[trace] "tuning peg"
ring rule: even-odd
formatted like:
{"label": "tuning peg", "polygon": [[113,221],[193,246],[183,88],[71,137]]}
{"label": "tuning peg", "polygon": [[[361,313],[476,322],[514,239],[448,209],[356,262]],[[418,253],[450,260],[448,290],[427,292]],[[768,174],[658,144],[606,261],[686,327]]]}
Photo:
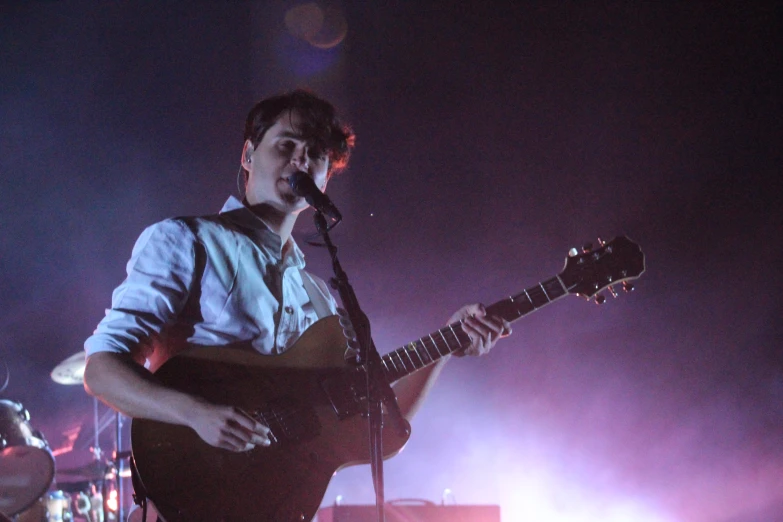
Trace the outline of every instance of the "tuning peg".
{"label": "tuning peg", "polygon": [[606,300],[605,296],[598,294],[595,298],[595,303],[599,305],[603,305]]}
{"label": "tuning peg", "polygon": [[605,240],[604,242],[599,236],[597,239],[599,245],[602,247],[606,244]]}
{"label": "tuning peg", "polygon": [[625,292],[628,293],[632,292],[635,288],[634,285],[626,281],[622,281],[622,287]]}
{"label": "tuning peg", "polygon": [[613,298],[617,298],[618,296],[617,292],[613,286],[609,286],[608,289]]}
{"label": "tuning peg", "polygon": [[585,253],[591,252],[593,247],[592,243],[588,242],[589,243],[585,243],[582,247],[582,252]]}

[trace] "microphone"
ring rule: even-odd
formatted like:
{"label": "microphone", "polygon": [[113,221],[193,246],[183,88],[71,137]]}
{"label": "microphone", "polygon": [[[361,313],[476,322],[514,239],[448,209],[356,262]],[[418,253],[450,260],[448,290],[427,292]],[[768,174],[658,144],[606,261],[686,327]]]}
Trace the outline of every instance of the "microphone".
{"label": "microphone", "polygon": [[331,201],[328,196],[319,190],[310,176],[306,173],[301,171],[296,171],[288,178],[288,182],[294,194],[300,197],[304,197],[308,204],[318,211],[328,216],[336,221],[340,221],[342,217],[340,212]]}

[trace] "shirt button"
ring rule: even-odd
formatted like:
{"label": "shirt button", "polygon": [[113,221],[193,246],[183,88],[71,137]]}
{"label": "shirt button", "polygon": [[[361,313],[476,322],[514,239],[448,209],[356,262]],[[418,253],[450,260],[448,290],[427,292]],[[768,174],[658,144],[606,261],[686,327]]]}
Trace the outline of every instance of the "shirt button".
{"label": "shirt button", "polygon": [[284,309],[287,314],[293,314],[293,307],[289,305],[290,306],[285,306],[285,308]]}

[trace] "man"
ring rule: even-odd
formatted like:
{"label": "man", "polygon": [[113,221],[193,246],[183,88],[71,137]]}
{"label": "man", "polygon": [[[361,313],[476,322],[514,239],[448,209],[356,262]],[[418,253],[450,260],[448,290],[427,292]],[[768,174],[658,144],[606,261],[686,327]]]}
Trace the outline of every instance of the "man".
{"label": "man", "polygon": [[[246,345],[265,355],[280,354],[292,346],[306,328],[319,319],[318,307],[334,315],[336,306],[323,281],[305,272],[303,256],[290,234],[298,215],[309,205],[293,193],[287,179],[296,171],[306,172],[323,192],[332,174],[345,167],[354,140],[351,131],[339,121],[331,104],[310,93],[301,90],[260,101],[248,114],[241,160],[246,195],[242,202],[230,197],[219,215],[171,219],[150,226],[138,239],[127,267],[128,277],[113,293],[112,306],[85,345],[88,357],[84,378],[86,391],[129,417],[149,419],[191,427],[207,444],[236,453],[271,443],[269,428],[231,404],[216,404],[162,385],[152,372],[188,345]],[[472,342],[463,352],[478,356],[489,351],[501,336],[510,334],[510,325],[498,317],[487,317],[480,305],[463,306],[448,322],[463,320],[463,327]],[[446,358],[399,381],[394,388],[403,414],[410,419],[445,362]]]}

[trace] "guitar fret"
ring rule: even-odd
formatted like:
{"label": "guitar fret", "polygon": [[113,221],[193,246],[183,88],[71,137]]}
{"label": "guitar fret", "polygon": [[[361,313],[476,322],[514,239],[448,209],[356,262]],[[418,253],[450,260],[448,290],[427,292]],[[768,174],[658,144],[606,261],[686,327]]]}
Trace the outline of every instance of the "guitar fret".
{"label": "guitar fret", "polygon": [[[422,368],[427,365],[416,349],[412,349],[408,346],[404,347],[411,358],[415,368],[418,369]],[[416,355],[415,359],[411,353],[411,352]]]}
{"label": "guitar fret", "polygon": [[[463,321],[460,319],[460,329],[455,331],[452,328],[452,331],[456,338],[460,349],[466,348],[471,345],[471,340],[469,336],[465,332],[462,328]],[[464,340],[465,344],[462,344]]]}
{"label": "guitar fret", "polygon": [[[526,291],[514,298],[510,298],[513,303],[517,305],[515,312],[519,318],[536,309],[528,296]],[[526,299],[517,301],[516,298],[520,298],[523,297]]]}
{"label": "guitar fret", "polygon": [[558,298],[561,297],[567,293],[567,291],[558,277],[555,277],[541,283],[550,299],[551,302]]}
{"label": "guitar fret", "polygon": [[[624,237],[619,237],[600,249],[588,255],[577,255],[575,259],[568,258],[563,271],[548,279],[540,281],[532,286],[488,306],[487,315],[501,317],[511,323],[567,295],[582,295],[592,290],[599,290],[611,283],[638,277],[645,270],[644,257],[639,247]],[[465,331],[465,322],[461,320],[445,326],[405,346],[383,361],[389,376],[401,376],[431,364],[448,354],[465,348],[471,344],[471,337]],[[617,256],[619,249],[625,259],[611,259]]]}
{"label": "guitar fret", "polygon": [[536,287],[532,287],[524,291],[533,306],[536,308],[539,308],[549,303],[549,299],[544,292],[542,296],[542,291],[539,291]]}
{"label": "guitar fret", "polygon": [[397,349],[394,353],[399,362],[398,369],[398,375],[401,377],[406,375],[411,372],[409,372],[405,364],[404,360],[398,350]]}
{"label": "guitar fret", "polygon": [[463,330],[455,330],[454,325],[459,323],[454,323],[446,326],[417,340],[412,342],[382,356],[382,362],[388,378],[392,382],[413,372],[435,362],[444,356],[462,348],[471,341],[469,337]]}
{"label": "guitar fret", "polygon": [[[426,364],[424,365],[432,363],[435,360],[426,348],[426,347],[422,345],[423,350],[419,350],[416,346],[415,343],[411,343],[411,345],[419,356],[423,361]],[[422,351],[426,357],[426,361],[424,361],[425,357],[422,357]]]}
{"label": "guitar fret", "polygon": [[449,352],[453,351],[450,344],[445,337],[441,328],[438,332],[440,335]]}
{"label": "guitar fret", "polygon": [[398,349],[394,351],[397,353],[397,357],[399,357],[406,374],[410,373],[417,368],[416,367],[411,359],[408,355],[404,350]]}
{"label": "guitar fret", "polygon": [[413,342],[417,347],[417,349],[422,349],[432,360],[432,353],[430,349],[426,343],[425,343],[423,337]]}
{"label": "guitar fret", "polygon": [[395,360],[396,351],[389,354],[389,359],[392,364],[393,368],[392,368],[394,379],[396,379],[406,375],[407,372],[403,369],[401,369],[399,364]]}
{"label": "guitar fret", "polygon": [[416,342],[419,342],[424,350],[427,354],[430,359],[430,360],[434,361],[440,358],[440,355],[436,348],[435,354],[437,355],[433,355],[432,351],[428,348],[426,344],[420,339],[420,340]]}
{"label": "guitar fret", "polygon": [[412,351],[416,354],[419,359],[421,363],[421,367],[423,367],[427,364],[421,356],[421,355],[413,343],[409,344],[407,350]]}
{"label": "guitar fret", "polygon": [[[392,381],[428,365],[455,351],[463,349],[471,344],[471,338],[462,328],[464,321],[459,320],[404,346],[388,354],[388,361],[384,358],[385,367]],[[521,293],[491,305],[491,313],[499,315],[507,320],[513,321],[569,293],[567,287],[559,276],[540,282],[535,286],[525,289]],[[415,352],[415,358],[411,352]]]}
{"label": "guitar fret", "polygon": [[459,348],[461,348],[463,347],[458,335],[457,334],[454,330],[452,326],[453,325],[448,325],[448,327],[458,344]]}
{"label": "guitar fret", "polygon": [[394,353],[395,352],[391,352],[389,355],[389,361],[392,365],[393,369],[392,371],[396,374],[399,374],[399,371],[393,357]]}
{"label": "guitar fret", "polygon": [[512,296],[509,296],[509,298],[501,303],[506,303],[512,307],[514,313],[515,313],[516,317],[512,318],[506,317],[505,316],[506,320],[510,320],[515,319],[522,316],[523,314],[521,310],[515,306],[516,302],[515,298]]}
{"label": "guitar fret", "polygon": [[399,362],[395,364],[397,371],[398,378],[407,375],[408,373],[403,360],[399,353],[396,351],[393,354]]}
{"label": "guitar fret", "polygon": [[414,369],[416,368],[416,364],[415,363],[411,357],[409,352],[404,347],[399,350],[401,350],[405,353],[407,357]]}
{"label": "guitar fret", "polygon": [[407,369],[405,366],[404,360],[397,350],[393,353],[396,355],[399,360],[400,366],[402,367],[402,371],[403,375],[407,373]]}
{"label": "guitar fret", "polygon": [[554,279],[559,283],[561,288],[562,288],[563,294],[564,295],[569,292],[566,286],[558,274]]}
{"label": "guitar fret", "polygon": [[[433,345],[440,359],[444,354],[441,351],[437,344],[436,344],[433,339]],[[430,339],[432,339],[431,337],[430,335]]]}
{"label": "guitar fret", "polygon": [[512,321],[523,316],[526,312],[522,309],[529,305],[530,305],[532,310],[529,300],[517,301],[517,298],[521,297],[521,294],[517,296],[511,296],[506,300],[499,303],[499,306],[505,306],[508,314],[509,312],[514,314],[513,316],[502,314],[506,320]]}
{"label": "guitar fret", "polygon": [[529,303],[534,309],[535,307],[535,306],[532,299],[529,294],[527,289],[526,288],[523,292]]}
{"label": "guitar fret", "polygon": [[432,356],[426,346],[422,343],[420,339],[412,342],[410,344],[416,352],[420,354],[420,357],[422,352],[426,354],[426,358],[430,361],[432,360]]}
{"label": "guitar fret", "polygon": [[[436,347],[436,350],[438,345],[436,341],[432,336],[432,334],[429,334],[428,336],[429,338]],[[448,352],[448,344],[446,344],[447,354]],[[438,350],[439,352],[441,351],[439,350]]]}

